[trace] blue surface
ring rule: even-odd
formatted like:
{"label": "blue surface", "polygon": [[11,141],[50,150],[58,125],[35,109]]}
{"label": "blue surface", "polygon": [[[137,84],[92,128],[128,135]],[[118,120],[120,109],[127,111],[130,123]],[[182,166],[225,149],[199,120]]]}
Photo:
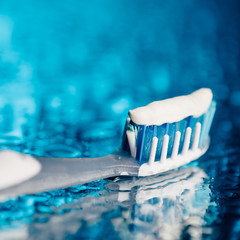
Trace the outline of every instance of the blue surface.
{"label": "blue surface", "polygon": [[218,107],[211,131],[211,146],[207,154],[198,161],[182,169],[184,174],[174,171],[169,176],[159,176],[142,179],[121,178],[104,180],[70,188],[29,196],[23,196],[0,203],[0,239],[160,239],[239,239],[240,231],[240,133],[240,83],[239,79],[240,33],[239,0],[222,1],[194,0],[174,1],[112,1],[108,0],[76,1],[60,1],[0,0],[0,149],[8,148],[27,153],[42,156],[56,156],[79,157],[102,156],[110,153],[120,145],[123,127],[129,109],[142,106],[152,101],[188,93],[201,87],[211,87],[218,103]]}

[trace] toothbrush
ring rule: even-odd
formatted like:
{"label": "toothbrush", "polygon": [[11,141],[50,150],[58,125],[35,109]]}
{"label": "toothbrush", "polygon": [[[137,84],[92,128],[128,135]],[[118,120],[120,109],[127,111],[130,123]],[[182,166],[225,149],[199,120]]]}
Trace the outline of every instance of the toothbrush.
{"label": "toothbrush", "polygon": [[[216,103],[213,99],[212,91],[206,87],[187,95],[150,103],[149,105],[129,111],[130,118],[127,119],[123,136],[122,148],[107,156],[98,158],[53,158],[33,157],[18,153],[18,157],[21,156],[22,160],[27,158],[35,167],[34,172],[27,177],[23,178],[19,178],[15,168],[15,174],[9,177],[9,182],[4,184],[0,184],[0,198],[15,196],[22,194],[29,194],[81,184],[105,178],[123,175],[132,176],[147,176],[162,173],[189,163],[203,155],[207,150],[210,143],[209,132],[215,111],[216,107]],[[13,164],[9,164],[4,171],[11,175],[11,171],[14,167]],[[0,175],[0,183],[3,182],[4,175]]]}

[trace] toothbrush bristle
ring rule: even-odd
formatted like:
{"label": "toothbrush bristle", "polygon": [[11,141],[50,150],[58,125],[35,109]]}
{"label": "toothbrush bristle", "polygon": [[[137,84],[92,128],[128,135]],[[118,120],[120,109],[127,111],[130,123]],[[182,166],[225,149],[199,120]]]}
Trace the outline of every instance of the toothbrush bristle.
{"label": "toothbrush bristle", "polygon": [[[147,125],[138,125],[133,122],[128,120],[127,124],[132,127],[130,128],[134,133],[135,139],[135,145],[126,138],[123,142],[123,148],[131,153],[134,158],[135,156],[140,165],[147,163],[151,166],[155,162],[164,162],[168,160],[176,160],[178,155],[185,156],[191,151],[192,152],[199,150],[203,150],[208,143],[208,139],[209,133],[214,115],[216,107],[216,102],[212,100],[212,102],[206,113],[196,118],[192,116],[186,118],[178,122],[170,123],[166,123],[159,126],[155,125],[145,126]],[[134,149],[132,149],[134,145]]]}

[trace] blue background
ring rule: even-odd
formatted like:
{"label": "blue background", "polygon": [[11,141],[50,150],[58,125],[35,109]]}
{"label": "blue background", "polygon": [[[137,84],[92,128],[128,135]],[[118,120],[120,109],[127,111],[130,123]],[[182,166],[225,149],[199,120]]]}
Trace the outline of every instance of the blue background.
{"label": "blue background", "polygon": [[[240,132],[240,87],[239,54],[240,26],[239,1],[235,0],[225,1],[221,0],[145,1],[118,1],[102,0],[78,1],[74,0],[60,1],[0,0],[0,149],[9,148],[23,152],[42,156],[67,157],[79,157],[102,156],[110,153],[120,145],[123,126],[129,109],[144,105],[152,101],[188,93],[201,87],[210,87],[218,103],[218,107],[212,130],[212,144],[209,151],[199,164],[209,177],[208,181],[202,186],[209,189],[210,202],[214,202],[214,211],[208,206],[206,214],[201,216],[203,223],[199,228],[204,229],[202,236],[211,239],[237,239],[240,232],[240,166],[239,162],[240,152],[239,138]],[[46,217],[42,224],[47,227],[50,220],[58,215],[58,206],[51,194],[59,196],[66,200],[55,200],[67,204],[86,195],[71,195],[68,188],[59,193],[51,192],[48,204],[45,198],[34,196],[16,199],[12,202],[2,203],[0,207],[1,225],[5,232],[20,224],[28,227],[35,238],[38,227],[36,219]],[[92,225],[83,218],[79,219],[69,218],[71,223],[82,222],[72,236],[68,230],[56,224],[56,230],[48,233],[55,239],[61,227],[63,237],[70,234],[72,238],[84,236],[85,239],[90,232],[94,232],[93,238],[99,238],[113,216],[122,206],[116,204],[114,210],[106,209],[107,218],[93,221]],[[130,224],[118,230],[111,230],[115,240],[121,231],[130,231],[130,237],[133,231]],[[104,181],[95,183],[94,188],[106,191]],[[188,226],[184,222],[181,238],[188,237]],[[48,209],[56,207],[52,212],[44,212],[43,204]],[[91,184],[84,187],[91,194]],[[82,186],[78,186],[76,191],[81,192]],[[18,206],[14,210],[11,204]],[[73,211],[70,205],[67,211]]]}

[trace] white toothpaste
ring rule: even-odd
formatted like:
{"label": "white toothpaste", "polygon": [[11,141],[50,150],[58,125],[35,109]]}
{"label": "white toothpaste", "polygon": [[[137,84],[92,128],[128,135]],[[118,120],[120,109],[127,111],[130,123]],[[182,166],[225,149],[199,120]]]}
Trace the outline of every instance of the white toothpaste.
{"label": "white toothpaste", "polygon": [[129,111],[129,115],[131,119],[135,124],[142,125],[161,125],[165,123],[171,123],[179,121],[189,116],[198,117],[205,113],[208,109],[212,101],[213,95],[211,89],[207,88],[203,88],[196,91],[191,94],[172,98],[160,101],[156,101],[149,104],[143,107],[140,107]]}
{"label": "white toothpaste", "polygon": [[41,169],[41,165],[37,160],[32,157],[28,155],[19,153],[11,150],[2,150],[4,151],[0,151],[0,190],[14,185],[22,182],[34,176],[39,173]]}

